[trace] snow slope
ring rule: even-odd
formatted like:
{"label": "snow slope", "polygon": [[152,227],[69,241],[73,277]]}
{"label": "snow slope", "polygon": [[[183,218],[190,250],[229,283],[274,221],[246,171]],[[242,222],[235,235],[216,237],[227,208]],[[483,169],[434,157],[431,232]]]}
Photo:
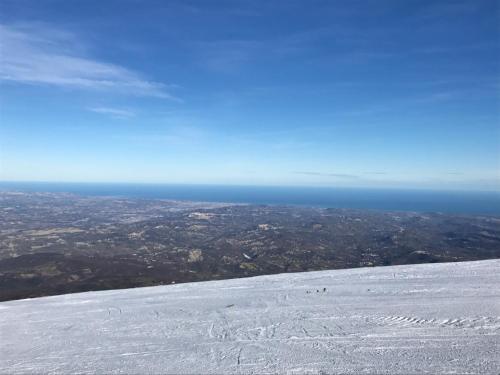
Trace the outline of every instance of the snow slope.
{"label": "snow slope", "polygon": [[7,373],[45,372],[118,373],[259,373],[267,372],[306,373],[499,373],[500,366],[500,260],[473,262],[370,268],[302,273],[135,289],[94,292],[0,303],[0,371]]}

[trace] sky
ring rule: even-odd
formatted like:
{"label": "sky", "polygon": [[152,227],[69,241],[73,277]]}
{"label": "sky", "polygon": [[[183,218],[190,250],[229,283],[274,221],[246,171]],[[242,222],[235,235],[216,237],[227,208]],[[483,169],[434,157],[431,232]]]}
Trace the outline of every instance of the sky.
{"label": "sky", "polygon": [[474,190],[500,190],[500,43],[499,3],[495,0],[336,0],[230,1],[118,0],[52,1],[0,0],[0,180],[30,181],[116,182],[419,188]]}

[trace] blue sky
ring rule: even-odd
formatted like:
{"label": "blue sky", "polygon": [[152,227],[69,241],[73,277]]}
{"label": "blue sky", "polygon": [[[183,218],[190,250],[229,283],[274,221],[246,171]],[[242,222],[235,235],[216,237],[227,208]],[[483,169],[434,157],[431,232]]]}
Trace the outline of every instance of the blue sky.
{"label": "blue sky", "polygon": [[77,181],[337,186],[500,190],[499,51],[498,2],[494,0],[462,1],[391,0],[285,1],[103,1],[1,0],[0,5],[0,180]]}

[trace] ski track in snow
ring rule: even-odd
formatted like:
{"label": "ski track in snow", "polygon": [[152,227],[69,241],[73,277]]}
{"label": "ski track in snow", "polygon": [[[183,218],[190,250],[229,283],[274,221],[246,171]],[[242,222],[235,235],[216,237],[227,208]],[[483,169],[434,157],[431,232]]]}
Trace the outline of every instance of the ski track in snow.
{"label": "ski track in snow", "polygon": [[500,260],[355,269],[301,273],[155,287],[83,293],[0,303],[0,372],[11,374],[22,373],[189,373],[393,373],[500,373]]}

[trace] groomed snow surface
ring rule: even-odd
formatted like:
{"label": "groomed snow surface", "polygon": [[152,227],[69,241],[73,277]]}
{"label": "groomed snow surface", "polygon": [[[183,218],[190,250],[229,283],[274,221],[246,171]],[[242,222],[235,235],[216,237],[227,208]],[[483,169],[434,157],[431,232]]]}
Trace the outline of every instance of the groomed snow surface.
{"label": "groomed snow surface", "polygon": [[251,278],[123,290],[93,292],[0,303],[0,371],[7,373],[274,373],[383,373],[400,374],[423,373],[500,373],[500,260],[356,269],[275,275]]}

